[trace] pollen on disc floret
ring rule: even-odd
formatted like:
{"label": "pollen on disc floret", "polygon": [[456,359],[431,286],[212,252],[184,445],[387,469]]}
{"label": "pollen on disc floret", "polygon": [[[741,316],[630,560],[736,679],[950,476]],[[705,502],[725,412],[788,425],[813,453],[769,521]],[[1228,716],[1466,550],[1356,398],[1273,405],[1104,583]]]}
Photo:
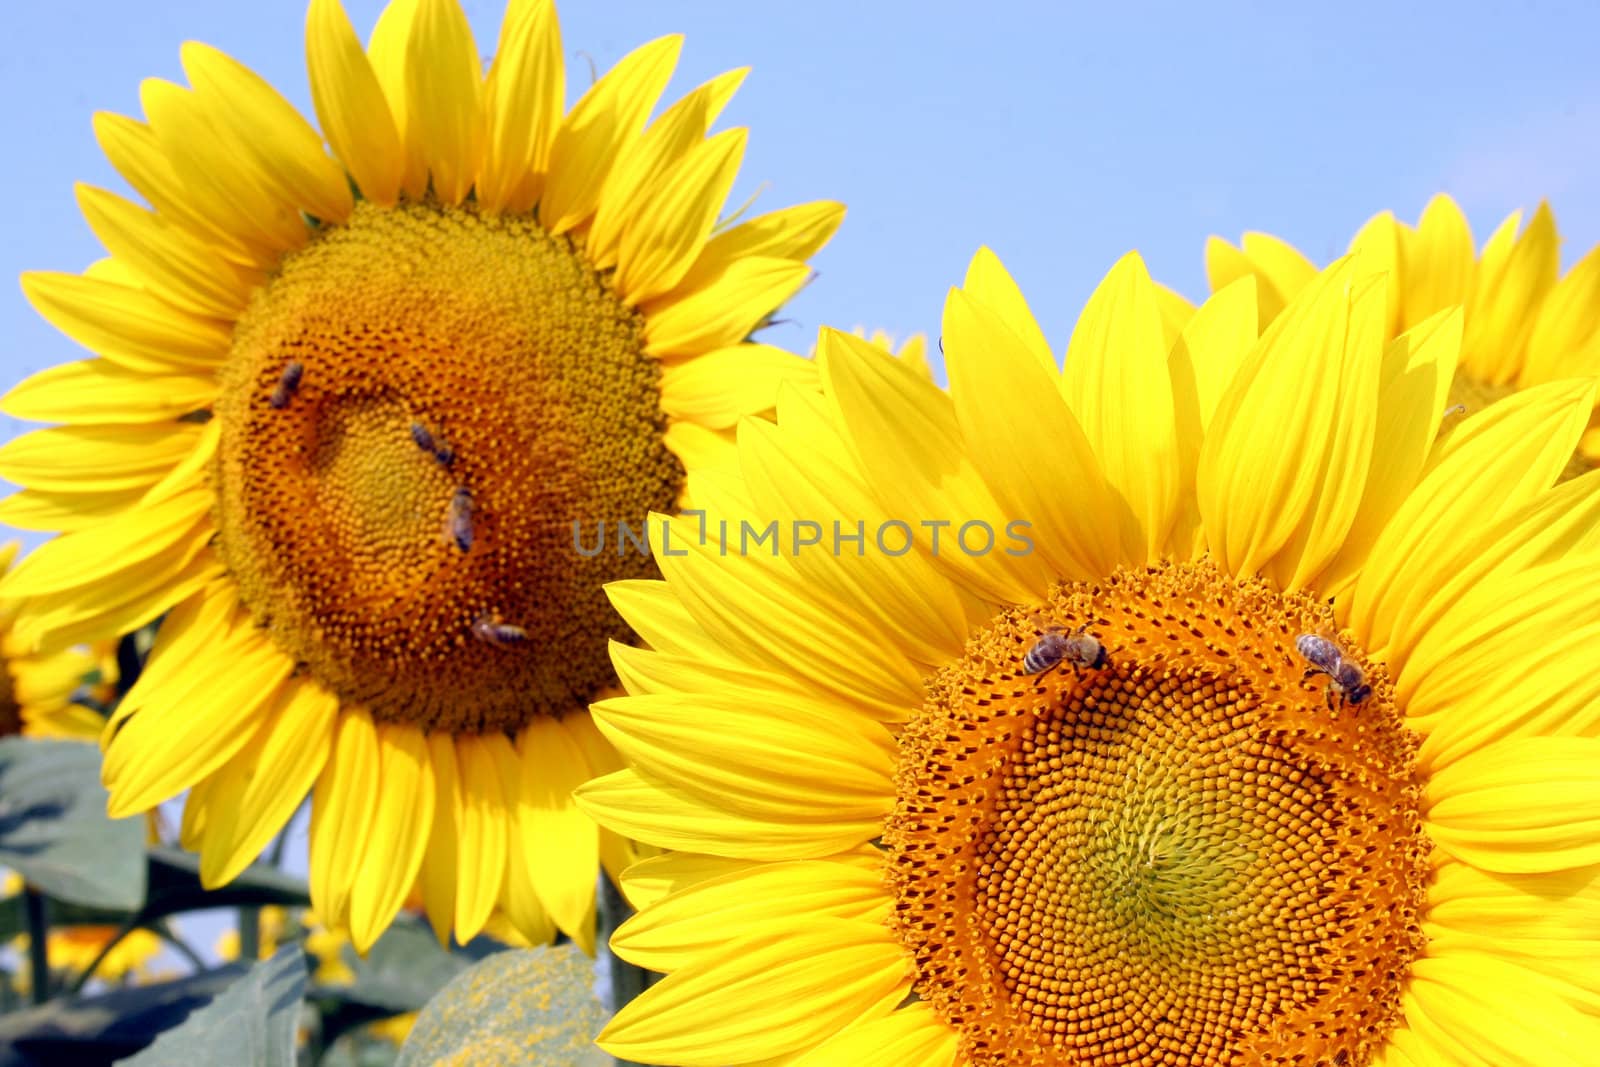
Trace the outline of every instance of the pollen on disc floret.
{"label": "pollen on disc floret", "polygon": [[546,234],[533,220],[426,202],[386,209],[360,203],[346,224],[322,231],[258,292],[239,324],[216,410],[222,435],[216,465],[218,544],[248,608],[277,644],[326,687],[380,719],[458,731],[515,730],[535,715],[580,707],[612,679],[606,642],[629,635],[601,592],[605,581],[655,574],[647,553],[576,553],[571,524],[637,523],[652,510],[671,510],[683,481],[682,465],[664,444],[658,366],[644,351],[641,317],[621,302],[571,240]]}
{"label": "pollen on disc floret", "polygon": [[[897,933],[917,960],[916,992],[951,1022],[974,1064],[1365,1064],[1401,1017],[1401,983],[1419,952],[1429,846],[1421,826],[1415,737],[1402,726],[1382,673],[1344,645],[1374,689],[1361,703],[1329,698],[1326,676],[1308,672],[1294,645],[1302,633],[1334,633],[1331,611],[1319,601],[1230,577],[1205,562],[1120,572],[1102,584],[1061,584],[1040,610],[1007,612],[971,641],[966,657],[934,678],[928,703],[904,734],[897,804],[886,831]],[[1095,634],[1106,648],[1104,665],[1025,673],[1023,663],[1044,622]]]}

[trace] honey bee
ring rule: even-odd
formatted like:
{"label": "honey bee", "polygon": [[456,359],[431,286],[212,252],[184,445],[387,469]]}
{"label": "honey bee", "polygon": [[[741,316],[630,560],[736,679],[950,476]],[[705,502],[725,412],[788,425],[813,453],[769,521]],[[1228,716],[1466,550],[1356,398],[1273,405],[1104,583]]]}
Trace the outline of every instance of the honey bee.
{"label": "honey bee", "polygon": [[270,405],[275,409],[281,409],[287,406],[300,383],[303,373],[303,364],[298,361],[290,361],[285,367],[269,398]]}
{"label": "honey bee", "polygon": [[411,422],[410,433],[413,440],[420,449],[430,454],[442,466],[450,466],[454,458],[453,450],[437,439],[425,425],[419,422]]}
{"label": "honey bee", "polygon": [[1076,667],[1099,669],[1107,664],[1106,650],[1100,641],[1084,627],[1070,631],[1060,626],[1050,626],[1041,631],[1038,639],[1025,653],[1023,664],[1025,674],[1043,674],[1064,662]]}
{"label": "honey bee", "polygon": [[498,621],[498,617],[486,614],[481,616],[473,623],[472,630],[475,636],[481,640],[496,647],[509,647],[523,644],[529,637],[523,628]]}
{"label": "honey bee", "polygon": [[471,492],[465,487],[458,487],[452,496],[447,514],[446,529],[447,538],[452,541],[462,553],[469,551],[473,542],[473,500]]}
{"label": "honey bee", "polygon": [[1330,707],[1337,697],[1352,705],[1359,705],[1371,696],[1371,688],[1359,666],[1346,658],[1338,645],[1328,638],[1312,634],[1301,634],[1296,639],[1296,647],[1302,657],[1311,664],[1303,677],[1308,678],[1319,672],[1328,675],[1330,680],[1327,693]]}

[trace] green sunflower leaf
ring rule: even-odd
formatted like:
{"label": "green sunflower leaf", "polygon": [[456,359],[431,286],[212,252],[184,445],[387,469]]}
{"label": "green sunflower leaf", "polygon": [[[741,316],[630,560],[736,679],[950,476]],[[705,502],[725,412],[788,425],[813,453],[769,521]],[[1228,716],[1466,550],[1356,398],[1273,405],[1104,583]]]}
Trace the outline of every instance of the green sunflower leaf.
{"label": "green sunflower leaf", "polygon": [[416,1067],[443,1062],[471,1063],[485,1067],[531,1063],[560,1067],[608,1067],[613,1061],[592,1044],[607,1015],[595,992],[594,962],[570,942],[554,946],[497,953],[458,975],[423,1010],[402,1048],[396,1067]]}
{"label": "green sunflower leaf", "polygon": [[[0,1067],[50,1067],[57,1064],[108,1063],[144,1050],[159,1033],[174,1028],[245,975],[247,967],[236,963],[176,979],[96,995],[57,998],[41,1006],[14,1010],[0,1017]],[[215,1062],[204,1058],[197,1063]]]}
{"label": "green sunflower leaf", "polygon": [[159,1035],[147,1049],[119,1063],[125,1067],[193,1067],[198,1064],[215,1062],[224,1049],[227,1063],[243,1067],[293,1067],[296,1063],[296,1036],[307,978],[304,951],[292,944],[279,950],[274,956],[251,967],[248,972],[211,1002],[188,1017],[180,1026]]}
{"label": "green sunflower leaf", "polygon": [[0,865],[14,870],[45,895],[73,904],[98,908],[132,910],[145,900],[146,871],[143,853],[145,827],[143,818],[110,819],[106,814],[107,793],[100,781],[100,752],[92,742],[11,737],[0,740]]}

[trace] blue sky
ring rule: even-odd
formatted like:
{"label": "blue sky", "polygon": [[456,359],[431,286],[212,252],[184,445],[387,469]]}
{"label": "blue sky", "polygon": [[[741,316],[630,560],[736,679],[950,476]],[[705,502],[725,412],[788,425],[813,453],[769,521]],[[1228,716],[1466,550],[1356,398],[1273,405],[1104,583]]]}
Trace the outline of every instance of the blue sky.
{"label": "blue sky", "polygon": [[[1600,238],[1600,77],[1591,61],[1600,15],[1582,3],[1258,5],[925,4],[815,1],[799,4],[572,2],[561,6],[571,102],[589,81],[584,52],[604,70],[634,45],[668,31],[688,34],[675,92],[738,64],[755,68],[722,123],[753,128],[736,202],[765,182],[760,204],[769,207],[826,196],[850,205],[844,230],[816,261],[820,275],[769,340],[806,350],[821,323],[936,332],[943,297],[979,243],[994,246],[1018,278],[1058,351],[1099,275],[1130,247],[1142,251],[1156,276],[1191,296],[1204,291],[1203,239],[1256,227],[1280,233],[1320,260],[1339,252],[1365,217],[1386,207],[1412,219],[1436,190],[1461,198],[1480,240],[1510,210],[1552,197],[1569,262]],[[78,270],[100,254],[72,199],[74,180],[121,187],[95,145],[89,120],[97,108],[139,114],[138,83],[147,76],[181,79],[178,45],[194,37],[240,57],[308,110],[300,0],[151,0],[141,5],[68,0],[16,5],[5,20],[14,44],[0,59],[3,201],[12,207],[0,253],[0,377],[8,382],[77,353],[28,309],[14,280],[22,269]],[[496,0],[466,3],[484,53],[491,51],[502,8]],[[362,32],[377,18],[377,0],[346,0]]]}
{"label": "blue sky", "polygon": [[[1592,61],[1600,14],[1582,3],[1258,5],[961,4],[815,0],[781,4],[639,2],[562,5],[571,103],[589,82],[584,52],[603,70],[636,44],[675,30],[688,35],[675,93],[735,65],[755,68],[722,123],[753,128],[736,202],[763,185],[766,209],[825,196],[850,205],[844,230],[815,261],[820,273],[768,340],[805,351],[820,323],[936,333],[943,296],[980,243],[995,247],[1017,277],[1058,351],[1098,277],[1128,248],[1140,249],[1157,277],[1192,297],[1202,293],[1205,236],[1266,228],[1322,260],[1339,253],[1363,219],[1385,208],[1412,219],[1435,191],[1450,191],[1463,202],[1480,241],[1506,212],[1552,198],[1570,263],[1600,238],[1600,77]],[[204,40],[244,60],[309,112],[299,0],[99,2],[60,0],[53,4],[9,4],[0,70],[1,199],[9,216],[0,250],[0,382],[80,355],[26,306],[14,279],[24,269],[78,270],[101,255],[74,203],[73,181],[123,188],[94,143],[90,115],[100,108],[138,115],[138,82],[148,76],[182,79],[177,50],[184,39]],[[465,5],[487,55],[498,28],[500,4],[471,0]],[[365,33],[381,8],[375,0],[346,0],[354,22]],[[218,920],[198,923],[208,941]],[[20,429],[5,417],[0,437]]]}

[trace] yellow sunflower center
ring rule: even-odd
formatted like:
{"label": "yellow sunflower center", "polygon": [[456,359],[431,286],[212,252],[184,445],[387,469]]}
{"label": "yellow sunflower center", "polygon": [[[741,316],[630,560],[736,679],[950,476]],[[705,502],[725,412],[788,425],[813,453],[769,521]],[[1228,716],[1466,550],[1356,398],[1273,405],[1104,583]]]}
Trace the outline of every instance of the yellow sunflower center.
{"label": "yellow sunflower center", "polygon": [[[571,241],[546,234],[533,220],[428,204],[385,209],[362,203],[347,224],[324,231],[287,260],[240,320],[216,410],[222,432],[216,471],[220,548],[247,606],[279,647],[341,698],[367,706],[378,719],[459,732],[517,729],[536,716],[577,708],[613,680],[606,643],[629,635],[601,592],[605,581],[655,574],[647,552],[613,549],[618,522],[636,529],[649,510],[672,510],[682,481],[682,466],[664,443],[657,365],[643,352],[640,315],[624,306]],[[602,527],[613,534],[605,552],[589,552]]]}
{"label": "yellow sunflower center", "polygon": [[[1204,562],[1120,573],[1102,585],[1063,585],[1037,614],[1006,613],[970,644],[968,656],[935,678],[928,703],[904,734],[897,806],[886,833],[898,935],[918,961],[917,992],[957,1029],[971,1064],[1090,1065],[1113,1064],[1366,1064],[1401,1017],[1401,985],[1423,944],[1419,925],[1428,871],[1412,736],[1401,724],[1382,673],[1335,633],[1327,605],[1230,578]],[[1311,668],[1295,644],[1301,635],[1329,638],[1342,657],[1339,677]],[[1058,657],[1041,643],[1054,634],[1080,642]]]}

